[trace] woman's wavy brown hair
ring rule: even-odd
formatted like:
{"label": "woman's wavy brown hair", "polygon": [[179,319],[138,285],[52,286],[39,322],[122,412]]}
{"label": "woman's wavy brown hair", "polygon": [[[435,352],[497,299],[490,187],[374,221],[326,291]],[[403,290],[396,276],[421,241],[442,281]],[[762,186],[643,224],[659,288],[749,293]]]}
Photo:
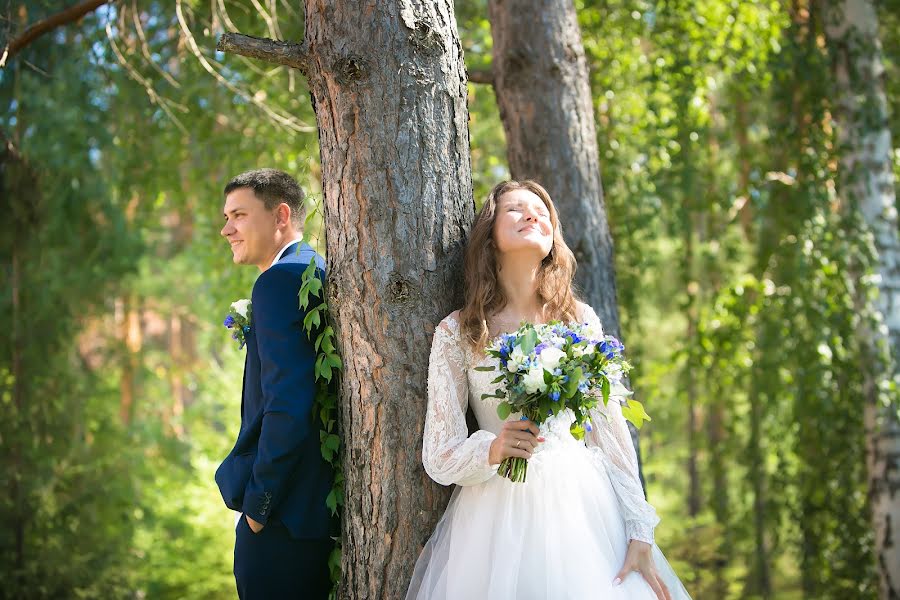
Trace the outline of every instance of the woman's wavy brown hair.
{"label": "woman's wavy brown hair", "polygon": [[564,241],[556,209],[547,191],[534,180],[500,182],[493,188],[479,213],[471,230],[465,253],[464,266],[465,284],[464,305],[460,312],[460,324],[462,336],[478,351],[483,350],[489,341],[488,319],[504,308],[508,301],[498,280],[498,266],[493,232],[498,200],[507,192],[522,189],[532,192],[542,200],[548,209],[553,230],[553,244],[549,253],[542,261],[539,277],[538,294],[543,306],[545,319],[571,321],[576,319],[577,298],[573,289],[573,280],[576,268],[576,261],[573,254]]}

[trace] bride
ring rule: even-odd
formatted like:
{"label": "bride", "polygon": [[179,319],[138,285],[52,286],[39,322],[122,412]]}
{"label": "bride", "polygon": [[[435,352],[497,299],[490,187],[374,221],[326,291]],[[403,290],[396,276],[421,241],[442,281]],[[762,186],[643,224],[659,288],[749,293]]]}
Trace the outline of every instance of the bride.
{"label": "bride", "polygon": [[[497,184],[483,206],[472,229],[465,259],[465,305],[439,323],[434,336],[429,367],[428,404],[423,446],[423,461],[426,471],[437,483],[457,486],[446,511],[417,562],[406,600],[533,599],[682,600],[690,597],[655,544],[652,531],[660,519],[646,501],[638,477],[636,456],[621,409],[622,395],[614,394],[591,415],[593,427],[582,443],[568,433],[575,416],[567,409],[538,427],[515,413],[503,422],[496,413],[498,398],[480,399],[494,390],[495,373],[474,370],[495,360],[484,355],[484,348],[499,334],[516,330],[521,322],[578,321],[601,327],[592,308],[576,300],[572,287],[576,260],[562,238],[556,210],[545,188],[530,180]],[[497,475],[498,464],[507,456],[529,459],[527,482],[517,484]],[[469,437],[464,415],[470,403],[481,428]]]}

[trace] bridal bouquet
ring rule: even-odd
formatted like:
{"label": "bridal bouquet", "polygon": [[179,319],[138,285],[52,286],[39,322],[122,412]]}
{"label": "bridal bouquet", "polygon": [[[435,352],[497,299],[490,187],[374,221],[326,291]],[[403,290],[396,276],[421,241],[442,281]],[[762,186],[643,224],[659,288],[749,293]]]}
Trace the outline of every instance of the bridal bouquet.
{"label": "bridal bouquet", "polygon": [[[607,405],[612,390],[618,395],[630,395],[621,381],[632,367],[624,358],[624,347],[615,337],[604,335],[600,327],[587,324],[565,324],[556,321],[546,324],[523,324],[515,333],[501,335],[486,350],[486,354],[499,359],[499,374],[492,383],[503,383],[494,394],[483,394],[483,398],[502,398],[497,410],[498,416],[504,420],[515,411],[538,425],[567,408],[572,410],[576,419],[569,430],[576,439],[583,439],[586,431],[591,431],[589,411],[597,406],[600,399]],[[517,457],[507,457],[499,466],[499,474],[516,482],[526,481],[527,460]],[[629,401],[623,408],[623,415],[638,427],[649,418],[638,401]],[[496,366],[476,367],[484,372],[498,370]]]}

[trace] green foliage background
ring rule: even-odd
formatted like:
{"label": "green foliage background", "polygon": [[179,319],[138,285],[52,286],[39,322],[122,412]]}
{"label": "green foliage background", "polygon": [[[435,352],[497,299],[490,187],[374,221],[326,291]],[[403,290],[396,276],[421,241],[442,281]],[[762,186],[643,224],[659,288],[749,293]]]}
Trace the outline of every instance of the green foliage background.
{"label": "green foliage background", "polygon": [[[2,482],[0,551],[6,594],[19,598],[82,597],[233,598],[231,560],[233,516],[221,503],[212,475],[234,438],[238,425],[242,356],[220,324],[229,302],[249,295],[256,272],[234,267],[220,237],[221,188],[230,176],[250,168],[275,165],[296,175],[314,203],[320,192],[316,123],[303,77],[286,70],[214,52],[215,37],[223,30],[302,40],[302,15],[285,2],[259,2],[268,20],[249,2],[139,1],[117,3],[35,42],[0,72],[0,133],[22,152],[0,163],[3,271],[0,313],[6,316],[0,355]],[[649,496],[662,515],[658,541],[696,598],[875,598],[874,563],[866,494],[861,414],[864,353],[857,332],[868,311],[853,304],[854,292],[868,293],[871,242],[838,195],[832,83],[818,2],[707,0],[577,0],[596,110],[605,199],[616,244],[616,270],[624,333],[636,392],[655,419],[641,432]],[[472,169],[477,202],[507,173],[503,132],[491,86],[469,84]],[[485,1],[457,0],[458,23],[469,69],[490,68],[491,38]],[[900,107],[900,2],[879,3],[888,97],[895,116]],[[61,9],[59,0],[13,1],[0,24],[2,36]],[[698,465],[693,498],[687,462],[692,456]],[[900,120],[889,121],[896,146]],[[322,225],[310,223],[314,246]]]}

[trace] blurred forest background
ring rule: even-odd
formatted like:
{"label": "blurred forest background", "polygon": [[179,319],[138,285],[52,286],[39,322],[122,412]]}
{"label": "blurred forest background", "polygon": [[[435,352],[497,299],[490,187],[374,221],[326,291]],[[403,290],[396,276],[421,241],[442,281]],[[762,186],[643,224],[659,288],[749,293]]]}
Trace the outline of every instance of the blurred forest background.
{"label": "blurred forest background", "polygon": [[[231,446],[239,424],[242,355],[220,323],[231,301],[248,296],[257,271],[232,265],[227,244],[220,239],[222,187],[231,176],[252,167],[275,166],[296,175],[314,206],[322,194],[316,124],[304,78],[288,69],[215,52],[216,39],[224,30],[293,41],[304,37],[300,3],[281,0],[127,0],[113,3],[34,41],[0,69],[0,180],[2,268],[0,370],[0,489],[2,596],[23,598],[232,598],[233,515],[223,505],[212,477]],[[695,598],[876,598],[877,581],[866,480],[863,410],[865,360],[858,331],[868,317],[855,295],[871,288],[872,240],[854,225],[838,193],[838,146],[833,120],[835,83],[818,0],[576,0],[590,71],[606,205],[613,236],[623,336],[632,362],[635,393],[654,418],[640,433],[649,497],[662,515],[657,540]],[[491,85],[468,84],[475,202],[508,175],[504,135]],[[900,148],[900,0],[881,0],[878,7],[894,144]],[[489,68],[492,44],[485,0],[456,0],[458,26],[470,72]],[[0,1],[0,41],[71,4],[55,0]],[[894,150],[894,171],[900,176],[900,150]],[[314,220],[313,243],[323,235]]]}

